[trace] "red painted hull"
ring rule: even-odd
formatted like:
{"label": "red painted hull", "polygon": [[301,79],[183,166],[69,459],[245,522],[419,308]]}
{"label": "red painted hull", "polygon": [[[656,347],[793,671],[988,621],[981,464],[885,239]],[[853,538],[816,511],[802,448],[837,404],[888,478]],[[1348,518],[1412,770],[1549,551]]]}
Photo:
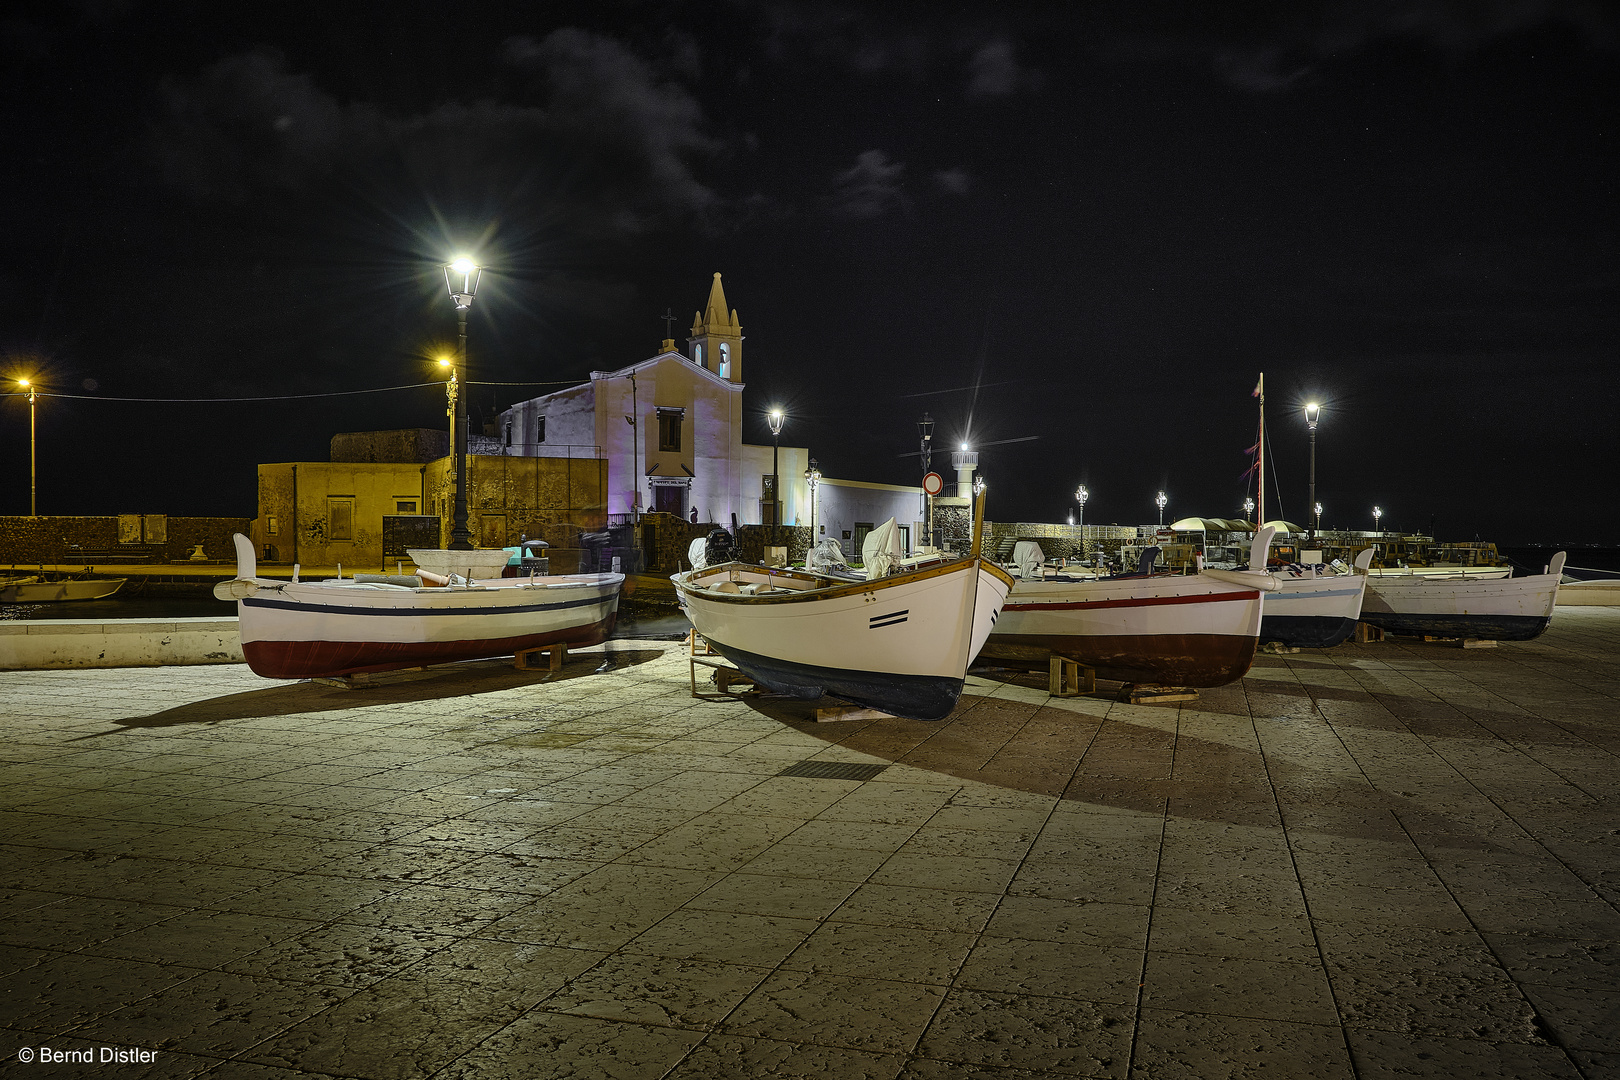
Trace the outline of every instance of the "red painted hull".
{"label": "red painted hull", "polygon": [[1243,677],[1252,665],[1258,638],[1245,635],[1165,634],[1155,635],[1084,636],[1052,635],[993,635],[979,656],[984,660],[1005,659],[1040,662],[1053,654],[1064,656],[1096,671],[1099,677],[1110,680],[1205,688],[1226,685]]}
{"label": "red painted hull", "polygon": [[243,652],[250,669],[259,676],[275,679],[303,679],[382,671],[511,655],[519,650],[560,643],[582,647],[599,644],[611,634],[617,617],[615,612],[597,623],[543,633],[495,639],[423,642],[280,641],[244,641]]}

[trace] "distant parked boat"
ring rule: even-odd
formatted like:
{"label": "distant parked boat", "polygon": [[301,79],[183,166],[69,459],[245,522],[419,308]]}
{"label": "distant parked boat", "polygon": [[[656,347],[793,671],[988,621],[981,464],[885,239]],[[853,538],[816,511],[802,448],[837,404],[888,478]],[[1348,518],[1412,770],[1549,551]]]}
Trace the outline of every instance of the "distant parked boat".
{"label": "distant parked boat", "polygon": [[26,604],[101,599],[112,596],[127,582],[125,578],[83,578],[51,579],[35,575],[0,579],[0,604]]}
{"label": "distant parked boat", "polygon": [[[856,581],[804,571],[775,569],[734,560],[672,576],[678,598],[697,632],[736,667],[771,690],[809,700],[828,694],[898,716],[926,721],[947,717],[960,697],[968,668],[998,618],[1013,580],[1009,574],[978,556],[885,575],[889,558],[869,549],[865,561],[876,576]],[[868,537],[869,542],[894,525],[891,520]]]}
{"label": "distant parked boat", "polygon": [[1390,632],[1513,641],[1528,640],[1540,635],[1550,626],[1566,554],[1556,553],[1544,574],[1511,578],[1482,579],[1476,576],[1370,576],[1360,620]]}
{"label": "distant parked boat", "polygon": [[[1075,661],[1107,679],[1190,687],[1215,687],[1241,679],[1253,662],[1261,626],[1263,596],[1274,596],[1279,586],[1270,574],[1254,569],[1237,571],[1207,570],[1195,575],[1127,576],[1097,579],[1042,578],[1017,582],[981,655],[985,658],[1040,662],[1055,654]],[[1269,526],[1259,531],[1251,549],[1251,566],[1262,565],[1274,531]]]}
{"label": "distant parked boat", "polygon": [[239,576],[215,586],[215,597],[237,600],[243,654],[254,673],[276,679],[326,677],[508,655],[520,650],[560,643],[585,647],[605,641],[614,626],[624,574],[601,574],[502,578],[429,586],[423,577],[358,576],[353,580],[289,582],[257,578],[255,548],[245,536],[235,534]]}

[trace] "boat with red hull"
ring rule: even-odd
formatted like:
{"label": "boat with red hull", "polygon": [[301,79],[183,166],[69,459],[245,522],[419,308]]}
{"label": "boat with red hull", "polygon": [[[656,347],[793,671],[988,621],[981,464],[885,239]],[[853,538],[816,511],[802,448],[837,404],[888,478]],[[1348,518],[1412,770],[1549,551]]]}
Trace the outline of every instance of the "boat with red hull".
{"label": "boat with red hull", "polygon": [[284,582],[256,577],[256,557],[250,540],[237,534],[238,576],[215,587],[215,596],[237,601],[243,655],[256,675],[278,679],[330,677],[509,655],[521,650],[561,643],[583,647],[601,643],[613,630],[624,575],[618,573],[488,579],[432,587],[422,579],[359,575],[356,579],[310,582]]}
{"label": "boat with red hull", "polygon": [[[1016,583],[980,658],[1039,662],[1055,654],[1075,661],[1107,679],[1190,687],[1215,687],[1238,680],[1249,670],[1256,650],[1262,614],[1262,596],[1279,588],[1264,571],[1205,571],[1199,574],[1088,579],[1044,578]],[[1254,549],[1262,565],[1273,530],[1268,528],[1257,534]]]}

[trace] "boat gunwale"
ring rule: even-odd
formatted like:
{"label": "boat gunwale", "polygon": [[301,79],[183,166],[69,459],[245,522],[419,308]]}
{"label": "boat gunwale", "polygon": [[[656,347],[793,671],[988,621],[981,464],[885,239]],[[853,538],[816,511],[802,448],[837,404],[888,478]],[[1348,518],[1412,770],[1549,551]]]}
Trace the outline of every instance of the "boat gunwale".
{"label": "boat gunwale", "polygon": [[988,570],[1011,586],[1014,580],[1008,573],[986,559],[981,556],[952,561],[937,566],[902,573],[875,580],[839,583],[810,589],[774,589],[762,594],[724,593],[712,592],[685,579],[690,575],[722,570],[733,571],[739,568],[763,571],[768,577],[784,577],[820,579],[801,571],[782,571],[736,560],[675,575],[672,580],[684,595],[725,603],[750,604],[780,604],[835,599],[891,588],[975,569]]}

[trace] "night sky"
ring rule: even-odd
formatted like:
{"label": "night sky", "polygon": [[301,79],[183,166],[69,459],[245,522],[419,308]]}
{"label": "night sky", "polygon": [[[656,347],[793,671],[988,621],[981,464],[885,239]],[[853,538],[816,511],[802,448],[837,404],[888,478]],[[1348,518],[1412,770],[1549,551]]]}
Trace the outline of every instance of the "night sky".
{"label": "night sky", "polygon": [[[1508,542],[1620,543],[1616,206],[1617,22],[1613,5],[1551,1],[1393,3],[1147,4],[946,5],[795,3],[236,5],[91,1],[14,8],[0,25],[6,103],[0,377],[34,374],[57,396],[39,401],[40,513],[254,514],[256,462],[326,459],[333,432],[443,424],[443,386],[297,401],[170,404],[112,398],[239,398],[368,390],[436,380],[427,358],[455,339],[440,263],[465,251],[489,266],[469,326],[472,380],[564,384],[653,355],[671,307],[681,344],[717,270],[744,324],[749,441],[769,443],[763,413],[778,403],[790,414],[782,443],[808,446],[831,477],[917,484],[915,420],[929,410],[939,442],[982,442],[992,519],[1065,521],[1077,482],[1090,487],[1087,523],[1152,522],[1162,487],[1172,516],[1234,516],[1244,496],[1257,373],[1266,372],[1268,421],[1286,516],[1305,520],[1307,440],[1301,405],[1319,399],[1318,490],[1326,527],[1370,527],[1375,502],[1389,527]],[[28,410],[18,397],[0,398],[0,514],[27,513]],[[554,387],[475,386],[473,405],[485,412]]]}

